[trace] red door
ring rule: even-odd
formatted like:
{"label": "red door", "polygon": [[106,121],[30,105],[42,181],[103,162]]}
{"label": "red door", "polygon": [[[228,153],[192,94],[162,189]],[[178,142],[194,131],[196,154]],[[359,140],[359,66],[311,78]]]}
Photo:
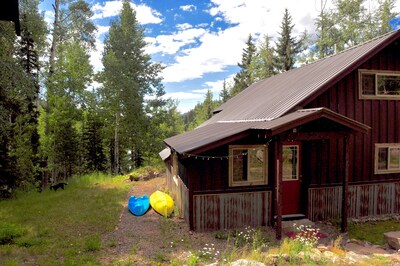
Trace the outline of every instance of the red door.
{"label": "red door", "polygon": [[301,213],[300,207],[301,193],[301,186],[300,151],[301,143],[297,142],[293,142],[289,143],[284,143],[282,149],[282,202],[282,215],[291,214],[297,214]]}

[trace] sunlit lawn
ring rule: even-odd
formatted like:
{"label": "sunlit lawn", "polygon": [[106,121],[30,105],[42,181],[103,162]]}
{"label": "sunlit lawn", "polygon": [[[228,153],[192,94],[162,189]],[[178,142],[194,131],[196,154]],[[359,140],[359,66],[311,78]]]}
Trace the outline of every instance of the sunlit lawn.
{"label": "sunlit lawn", "polygon": [[392,231],[400,231],[400,221],[395,219],[391,220],[383,221],[370,222],[354,224],[349,224],[348,229],[348,233],[350,238],[358,239],[360,240],[367,241],[374,244],[381,245],[385,244],[384,233]]}
{"label": "sunlit lawn", "polygon": [[9,265],[21,265],[31,263],[38,265],[71,265],[98,264],[97,254],[102,249],[101,234],[113,230],[116,225],[128,191],[132,183],[126,181],[126,177],[112,177],[101,174],[94,174],[71,179],[65,190],[50,191],[46,190],[41,193],[34,191],[19,194],[15,199],[0,201],[0,262]]}

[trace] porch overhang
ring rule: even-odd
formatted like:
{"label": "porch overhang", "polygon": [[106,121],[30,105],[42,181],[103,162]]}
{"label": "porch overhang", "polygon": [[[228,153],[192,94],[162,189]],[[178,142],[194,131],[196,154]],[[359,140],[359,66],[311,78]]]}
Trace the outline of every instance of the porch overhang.
{"label": "porch overhang", "polygon": [[[295,130],[299,127],[318,120],[326,120],[329,124],[338,126],[348,134],[354,134],[358,132],[367,133],[370,129],[370,127],[326,108],[315,108],[311,109],[301,109],[273,120],[241,121],[222,121],[197,128],[191,131],[166,139],[165,144],[172,149],[182,155],[187,154],[200,154],[212,149],[216,148],[242,138],[247,137],[255,133],[264,134],[265,138],[271,138],[282,133],[295,134],[299,137],[302,135]],[[329,132],[325,131],[318,134],[315,138],[322,139],[325,134],[329,139]],[[313,134],[311,132],[306,134],[311,139]]]}

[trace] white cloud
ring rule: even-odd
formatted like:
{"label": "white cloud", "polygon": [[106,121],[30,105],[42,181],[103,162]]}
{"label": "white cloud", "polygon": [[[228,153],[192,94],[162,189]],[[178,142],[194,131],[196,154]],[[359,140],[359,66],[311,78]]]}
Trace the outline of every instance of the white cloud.
{"label": "white cloud", "polygon": [[185,23],[181,24],[177,24],[176,27],[178,30],[184,30],[194,27],[190,24],[188,23]]}
{"label": "white cloud", "polygon": [[[313,0],[308,2],[287,0],[275,1],[243,0],[211,0],[212,4],[208,12],[214,19],[214,23],[223,20],[232,26],[217,32],[207,32],[199,38],[200,44],[193,48],[182,50],[176,50],[181,52],[175,57],[175,61],[166,68],[163,73],[164,82],[182,82],[188,80],[204,77],[205,73],[220,72],[225,71],[227,67],[236,65],[241,59],[242,50],[245,46],[245,41],[250,33],[256,39],[260,36],[267,34],[272,37],[277,37],[280,27],[285,8],[288,8],[293,20],[295,27],[293,31],[294,35],[300,35],[306,28],[309,34],[314,32],[314,23],[313,18],[317,17],[318,10]],[[170,53],[177,49],[181,49],[183,46],[178,45],[176,39],[163,35],[164,40],[159,40],[158,49],[157,51],[161,51]],[[306,13],[304,7],[307,4],[308,9]]]}
{"label": "white cloud", "polygon": [[[119,15],[123,2],[119,0],[114,0],[112,1],[107,1],[103,4],[97,3],[92,7],[93,15],[92,19],[98,19],[107,18]],[[131,7],[136,11],[136,15],[137,19],[140,24],[148,24],[152,23],[157,24],[162,22],[161,15],[160,13],[154,10],[150,7],[144,4],[136,5],[133,3],[131,3]]]}
{"label": "white cloud", "polygon": [[181,100],[201,100],[204,98],[204,94],[202,93],[183,92],[173,92],[171,93],[167,93],[162,97],[165,98],[169,98]]}
{"label": "white cloud", "polygon": [[187,28],[189,29],[179,31],[169,35],[159,35],[154,38],[146,38],[146,41],[150,43],[146,50],[150,54],[158,53],[160,52],[164,54],[173,54],[177,53],[180,49],[189,44],[193,44],[203,36],[206,34],[206,30],[199,28]]}
{"label": "white cloud", "polygon": [[196,6],[192,5],[185,5],[183,6],[178,7],[181,9],[181,10],[189,12],[194,11],[196,10]]}
{"label": "white cloud", "polygon": [[52,24],[54,21],[54,17],[55,13],[54,12],[50,10],[46,10],[44,13],[44,19],[47,24]]}
{"label": "white cloud", "polygon": [[104,48],[104,43],[98,38],[96,38],[95,45],[95,49],[97,50],[92,50],[90,53],[90,62],[93,67],[94,71],[97,72],[103,69],[102,60],[101,62],[102,57],[102,53]]}
{"label": "white cloud", "polygon": [[217,33],[207,33],[200,37],[201,44],[198,47],[185,50],[185,54],[181,56],[176,57],[176,62],[166,68],[163,72],[164,82],[180,82],[191,79],[201,78],[205,73],[216,72],[222,72],[228,65],[236,65],[239,61],[241,56],[241,52],[244,46],[244,41],[249,33],[238,27],[233,27]]}

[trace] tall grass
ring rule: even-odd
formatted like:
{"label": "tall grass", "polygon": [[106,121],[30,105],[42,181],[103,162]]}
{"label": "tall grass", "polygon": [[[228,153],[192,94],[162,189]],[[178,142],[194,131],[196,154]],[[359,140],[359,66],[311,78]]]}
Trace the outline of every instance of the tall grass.
{"label": "tall grass", "polygon": [[126,199],[126,195],[132,183],[126,181],[124,176],[112,177],[102,174],[91,174],[72,178],[64,190],[53,191],[45,190],[41,193],[34,191],[19,193],[15,199],[0,201],[0,231],[5,235],[4,239],[8,239],[7,245],[0,245],[0,260],[7,264],[24,264],[29,261],[37,265],[48,265],[63,264],[70,265],[93,264],[98,263],[96,256],[101,249],[101,244],[98,236],[114,229],[118,221],[119,214]]}

